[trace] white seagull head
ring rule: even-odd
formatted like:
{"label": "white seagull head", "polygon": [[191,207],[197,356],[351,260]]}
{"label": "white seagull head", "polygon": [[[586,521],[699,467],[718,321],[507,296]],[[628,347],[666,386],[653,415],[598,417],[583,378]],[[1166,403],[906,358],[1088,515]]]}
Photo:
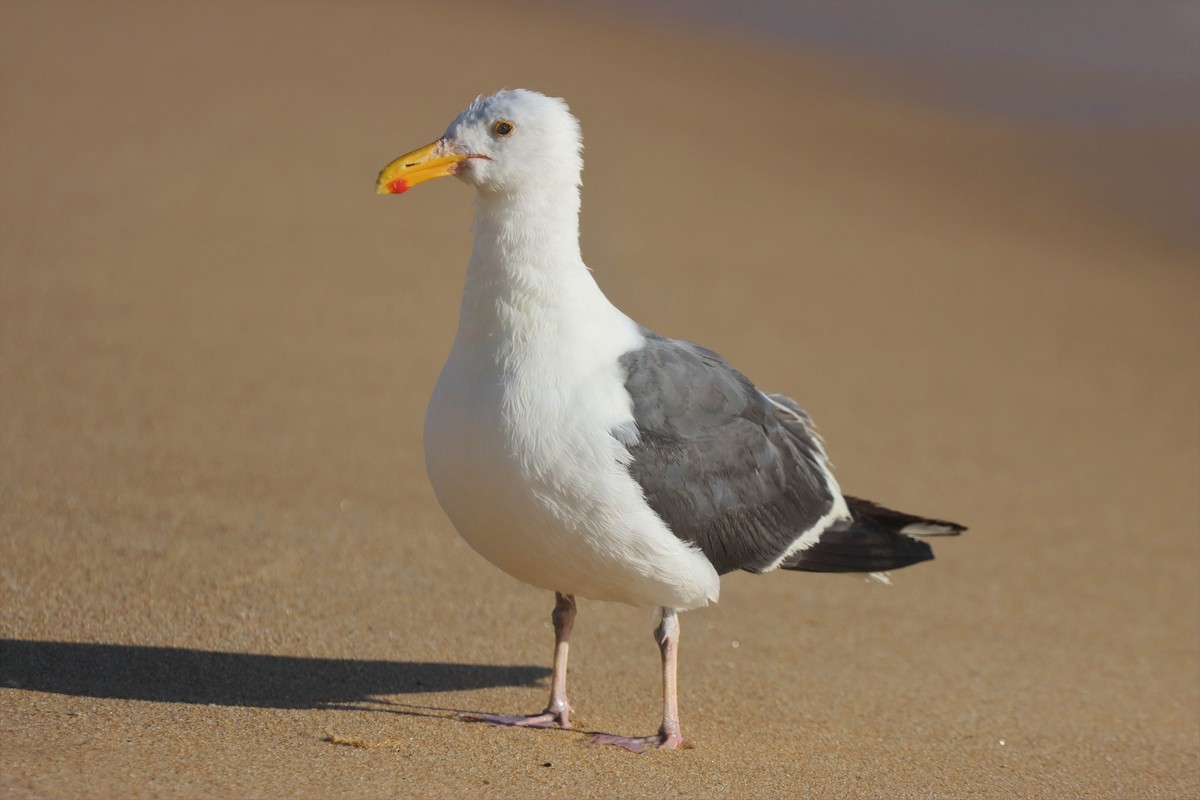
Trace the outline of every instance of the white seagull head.
{"label": "white seagull head", "polygon": [[426,180],[453,175],[474,186],[482,193],[520,194],[529,191],[542,191],[550,187],[578,188],[582,169],[580,125],[561,98],[552,98],[530,90],[514,89],[479,98],[457,116],[440,139],[392,161],[379,175],[376,185],[377,194],[398,194]]}

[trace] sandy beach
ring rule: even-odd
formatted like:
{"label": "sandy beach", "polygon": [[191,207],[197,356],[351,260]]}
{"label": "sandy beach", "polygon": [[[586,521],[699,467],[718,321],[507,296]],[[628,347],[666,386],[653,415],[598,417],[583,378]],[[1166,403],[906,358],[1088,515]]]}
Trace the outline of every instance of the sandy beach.
{"label": "sandy beach", "polygon": [[[1200,252],[1195,213],[1163,178],[1200,164],[1200,128],[1180,125],[1095,132],[983,114],[894,93],[879,59],[766,45],[749,36],[536,4],[3,2],[0,11],[0,791],[7,798],[276,797],[1183,798],[1200,796]],[[658,657],[650,611],[582,601],[571,648],[576,731],[499,730],[458,720],[457,713],[540,710],[548,688],[553,597],[508,578],[458,539],[425,479],[421,434],[426,401],[452,340],[470,244],[471,190],[446,180],[388,199],[373,195],[375,173],[392,158],[435,139],[470,99],[509,85],[565,97],[584,126],[583,255],[613,303],[653,330],[715,348],[763,388],[795,396],[819,423],[846,493],[969,524],[967,536],[935,543],[937,561],[895,574],[893,587],[816,574],[729,575],[718,606],[682,615],[680,687],[686,750],[638,755],[585,745],[585,731],[650,734],[660,721]]]}

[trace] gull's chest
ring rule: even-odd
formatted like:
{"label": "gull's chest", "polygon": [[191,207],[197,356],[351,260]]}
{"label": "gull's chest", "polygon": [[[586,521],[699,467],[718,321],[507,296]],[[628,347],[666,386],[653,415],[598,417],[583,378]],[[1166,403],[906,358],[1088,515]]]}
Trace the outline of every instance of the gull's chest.
{"label": "gull's chest", "polygon": [[[510,313],[484,317],[486,325],[469,318],[461,323],[455,344],[431,398],[425,426],[426,465],[430,479],[441,504],[461,534],[480,551],[497,562],[496,544],[528,551],[545,551],[559,541],[603,535],[628,502],[626,496],[634,487],[625,467],[629,453],[613,433],[632,430],[632,406],[618,358],[642,340],[637,326],[606,303],[582,309],[560,305],[538,315]],[[499,304],[509,312],[516,304]]]}
{"label": "gull's chest", "polygon": [[480,491],[487,484],[497,491],[511,491],[513,480],[540,492],[570,482],[574,474],[617,456],[611,431],[631,421],[631,406],[616,355],[603,354],[580,339],[559,337],[552,340],[498,343],[491,340],[472,346],[459,340],[442,372],[430,402],[427,420],[427,445],[435,459],[453,462],[454,474],[444,477],[468,476]]}

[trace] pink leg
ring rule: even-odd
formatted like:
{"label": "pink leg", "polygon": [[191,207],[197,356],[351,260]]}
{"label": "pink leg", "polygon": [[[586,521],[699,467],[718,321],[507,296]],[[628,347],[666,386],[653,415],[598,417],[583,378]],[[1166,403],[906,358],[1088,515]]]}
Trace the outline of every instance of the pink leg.
{"label": "pink leg", "polygon": [[575,596],[556,593],[556,605],[552,614],[555,633],[555,652],[552,675],[552,687],[549,704],[541,714],[513,716],[466,713],[459,715],[464,720],[485,722],[494,725],[547,728],[552,727],[571,728],[569,716],[572,710],[568,703],[566,687],[569,641],[576,612]]}
{"label": "pink leg", "polygon": [[662,724],[657,735],[644,737],[627,737],[605,734],[595,735],[589,739],[589,743],[615,745],[636,753],[649,749],[663,749],[672,750],[685,745],[682,738],[678,706],[676,673],[679,632],[679,625],[676,612],[672,609],[663,608],[662,620],[655,632],[662,658],[664,711]]}

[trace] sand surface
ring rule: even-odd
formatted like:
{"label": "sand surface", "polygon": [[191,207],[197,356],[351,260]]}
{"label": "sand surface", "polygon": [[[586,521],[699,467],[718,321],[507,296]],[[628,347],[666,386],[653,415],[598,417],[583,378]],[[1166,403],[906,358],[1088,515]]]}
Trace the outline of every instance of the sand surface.
{"label": "sand surface", "polygon": [[[0,13],[0,793],[6,797],[1195,797],[1200,794],[1200,255],[1186,225],[1147,226],[1091,190],[1073,167],[1130,156],[1122,198],[1144,197],[1185,218],[1136,164],[1196,158],[1196,130],[1128,130],[1109,136],[988,118],[879,93],[878,65],[831,54],[805,55],[681,28],[504,3],[2,3]],[[847,492],[970,524],[970,535],[937,546],[938,561],[899,573],[890,589],[846,577],[788,574],[727,578],[720,605],[682,617],[681,703],[689,750],[640,756],[586,745],[580,732],[503,730],[457,721],[456,711],[533,712],[546,701],[552,597],[511,580],[469,550],[441,514],[424,475],[420,433],[426,399],[451,342],[469,243],[470,191],[447,180],[392,199],[372,195],[375,172],[394,156],[432,140],[471,97],[508,84],[566,96],[586,130],[583,251],[609,297],[648,327],[715,347],[764,387],[796,396],[819,421]],[[649,611],[583,602],[573,644],[572,697],[583,730],[649,734],[659,723],[658,659]]]}

